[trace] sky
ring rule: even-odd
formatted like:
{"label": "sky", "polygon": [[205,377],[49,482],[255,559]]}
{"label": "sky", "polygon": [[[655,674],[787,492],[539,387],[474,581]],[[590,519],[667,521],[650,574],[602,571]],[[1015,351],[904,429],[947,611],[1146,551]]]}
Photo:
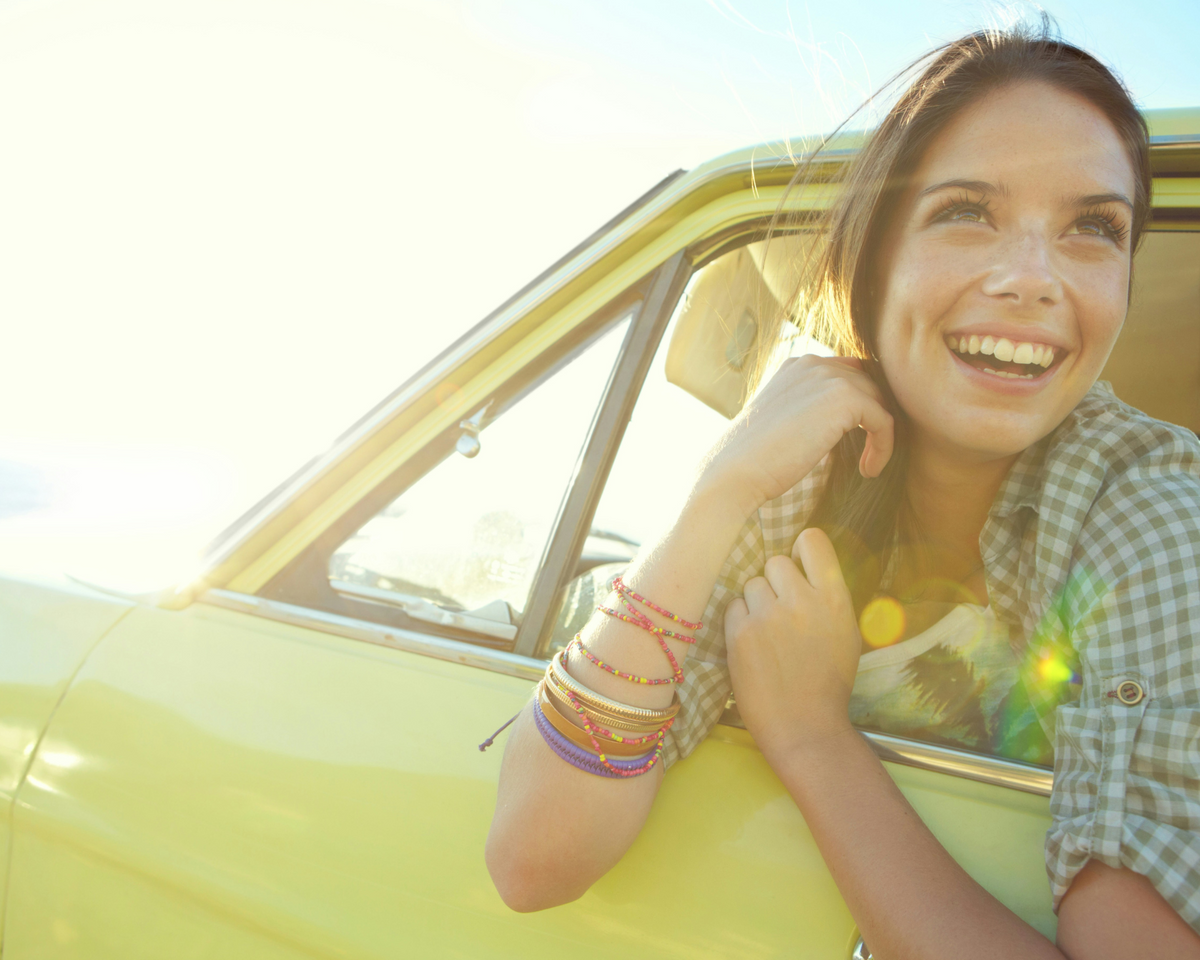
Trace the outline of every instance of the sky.
{"label": "sky", "polygon": [[[891,75],[939,41],[1038,7],[928,0],[853,0],[821,5],[767,0],[176,0],[0,0],[0,523],[0,544],[56,562],[73,551],[82,570],[140,564],[139,576],[170,580],[204,542],[492,308],[665,175],[750,143],[831,129]],[[1193,0],[1046,2],[1067,36],[1114,65],[1146,108],[1200,105],[1194,41],[1200,34],[1200,4]]]}

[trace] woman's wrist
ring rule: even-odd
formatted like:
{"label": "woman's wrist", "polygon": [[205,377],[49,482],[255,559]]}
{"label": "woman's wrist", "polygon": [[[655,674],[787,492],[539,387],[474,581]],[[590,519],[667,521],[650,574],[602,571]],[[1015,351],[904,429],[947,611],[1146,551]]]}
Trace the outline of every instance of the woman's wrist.
{"label": "woman's wrist", "polygon": [[707,517],[709,522],[714,522],[726,526],[733,526],[740,530],[742,525],[760,508],[765,500],[755,494],[753,490],[735,478],[705,470],[698,478],[684,507],[684,513]]}
{"label": "woman's wrist", "polygon": [[815,718],[788,731],[756,738],[756,743],[771,767],[782,777],[786,770],[796,771],[826,769],[849,749],[855,749],[862,737],[847,718],[825,717]]}

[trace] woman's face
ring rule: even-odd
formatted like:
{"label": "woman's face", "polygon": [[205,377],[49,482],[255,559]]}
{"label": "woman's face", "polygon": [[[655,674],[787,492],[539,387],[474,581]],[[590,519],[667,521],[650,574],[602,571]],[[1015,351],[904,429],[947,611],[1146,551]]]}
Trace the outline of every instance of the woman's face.
{"label": "woman's face", "polygon": [[1120,331],[1127,309],[1134,172],[1120,138],[1103,113],[1088,101],[1039,81],[1002,87],[959,114],[931,142],[884,238],[878,281],[876,345],[883,370],[900,405],[912,421],[918,449],[936,450],[977,461],[1014,455],[1048,434],[1069,414],[1098,377]]}

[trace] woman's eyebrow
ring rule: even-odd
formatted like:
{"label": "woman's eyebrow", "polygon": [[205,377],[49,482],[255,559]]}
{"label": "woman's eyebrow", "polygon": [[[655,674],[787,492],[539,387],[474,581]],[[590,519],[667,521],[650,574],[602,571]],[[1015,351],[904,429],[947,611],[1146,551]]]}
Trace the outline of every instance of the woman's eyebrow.
{"label": "woman's eyebrow", "polygon": [[1086,207],[1095,206],[1107,203],[1121,203],[1133,211],[1133,204],[1124,194],[1114,192],[1110,193],[1101,193],[1082,195],[1075,195],[1064,199],[1064,206],[1071,207]]}
{"label": "woman's eyebrow", "polygon": [[961,189],[986,195],[997,195],[1006,196],[1009,191],[1004,185],[997,185],[985,181],[964,179],[952,179],[934,184],[924,189],[917,196],[922,197],[946,189]]}

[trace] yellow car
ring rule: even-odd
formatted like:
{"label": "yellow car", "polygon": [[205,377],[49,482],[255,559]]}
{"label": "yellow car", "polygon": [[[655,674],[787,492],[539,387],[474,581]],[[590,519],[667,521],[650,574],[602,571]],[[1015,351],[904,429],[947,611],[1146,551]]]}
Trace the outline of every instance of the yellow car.
{"label": "yellow car", "polygon": [[[669,177],[491,314],[347,431],[329,452],[264,499],[212,548],[202,578],[156,597],[115,596],[79,583],[0,579],[0,866],[4,960],[59,958],[556,958],[851,957],[859,936],[801,816],[731,711],[696,753],[670,770],[646,828],[624,860],[576,904],[523,916],[504,907],[483,864],[502,750],[476,747],[528,698],[548,656],[571,637],[611,578],[666,519],[696,459],[739,408],[758,318],[788,296],[795,254],[812,239],[802,228],[764,244],[764,230],[779,205],[803,212],[829,203],[854,142],[832,148],[819,183],[784,198],[794,145],[766,144]],[[1133,310],[1105,375],[1124,399],[1164,419],[1200,430],[1200,109],[1151,112],[1154,221],[1136,265]],[[1052,778],[1050,770],[865,731],[896,781],[943,844],[986,889],[1047,936],[1055,929],[1042,854]]]}

